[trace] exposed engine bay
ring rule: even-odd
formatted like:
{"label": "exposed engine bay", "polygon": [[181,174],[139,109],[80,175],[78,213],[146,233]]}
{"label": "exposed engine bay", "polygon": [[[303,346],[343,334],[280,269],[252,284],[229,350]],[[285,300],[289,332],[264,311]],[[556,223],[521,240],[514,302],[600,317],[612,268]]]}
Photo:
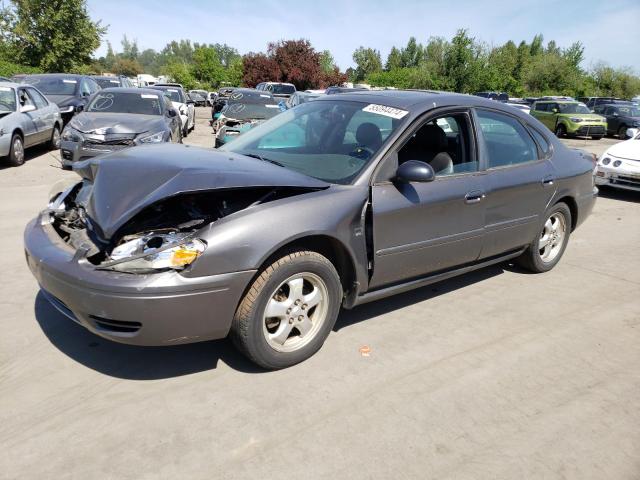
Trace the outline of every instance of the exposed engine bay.
{"label": "exposed engine bay", "polygon": [[[43,214],[49,214],[49,221],[62,240],[77,252],[81,250],[84,257],[99,268],[131,272],[174,268],[179,269],[187,265],[205,250],[206,244],[196,236],[198,231],[222,218],[244,209],[264,203],[311,191],[307,187],[248,187],[181,193],[161,200],[146,207],[123,224],[111,238],[105,238],[99,225],[95,224],[86,211],[93,184],[85,180],[52,197],[49,207]],[[126,268],[121,267],[126,262]]]}

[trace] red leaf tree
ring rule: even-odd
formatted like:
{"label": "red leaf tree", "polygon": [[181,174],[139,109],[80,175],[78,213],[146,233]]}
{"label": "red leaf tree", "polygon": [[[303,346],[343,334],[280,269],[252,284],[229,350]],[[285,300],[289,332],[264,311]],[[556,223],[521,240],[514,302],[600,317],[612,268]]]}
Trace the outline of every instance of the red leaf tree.
{"label": "red leaf tree", "polygon": [[342,74],[336,66],[331,72],[324,72],[321,66],[320,55],[311,45],[309,40],[286,40],[268,44],[267,54],[257,53],[251,53],[243,56],[243,83],[248,86],[253,87],[259,83],[265,81],[285,82],[294,84],[297,90],[303,90],[313,88],[323,88],[327,86],[340,84],[346,81],[346,75]]}

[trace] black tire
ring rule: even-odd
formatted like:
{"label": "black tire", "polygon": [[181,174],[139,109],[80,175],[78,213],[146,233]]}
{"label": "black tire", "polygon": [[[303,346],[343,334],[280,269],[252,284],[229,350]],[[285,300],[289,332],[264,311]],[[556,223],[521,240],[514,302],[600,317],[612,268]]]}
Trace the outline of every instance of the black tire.
{"label": "black tire", "polygon": [[600,140],[604,137],[601,135],[596,135],[598,136],[593,136],[591,137],[593,141],[594,140]]}
{"label": "black tire", "polygon": [[566,135],[566,129],[564,125],[562,124],[558,124],[556,127],[555,133],[556,137],[561,138]]}
{"label": "black tire", "polygon": [[[326,257],[311,251],[294,250],[285,253],[262,269],[247,290],[238,307],[232,323],[231,338],[238,349],[253,362],[266,369],[279,369],[288,367],[308,359],[320,349],[333,327],[339,312],[343,293],[339,276],[334,266]],[[293,351],[279,351],[270,345],[265,334],[265,310],[272,297],[287,280],[297,275],[313,275],[322,281],[327,293],[326,305],[322,306],[325,313],[324,318],[308,341]],[[295,341],[295,324],[294,327],[289,327]],[[312,306],[307,312],[310,316],[313,308]],[[286,314],[290,314],[290,308]],[[286,317],[280,321],[286,321]],[[292,316],[296,316],[295,311]]]}
{"label": "black tire", "polygon": [[53,129],[51,137],[49,141],[49,148],[52,150],[56,150],[60,149],[61,140],[60,135],[60,128],[57,123]]}
{"label": "black tire", "polygon": [[[551,270],[559,261],[563,255],[569,240],[571,232],[572,219],[570,210],[565,203],[561,202],[553,206],[546,214],[538,235],[533,240],[526,250],[516,261],[520,266],[534,273],[542,273]],[[542,239],[547,221],[556,214],[563,215],[566,229],[559,250],[554,258],[550,261],[544,261],[540,253],[539,243]]]}
{"label": "black tire", "polygon": [[185,126],[182,130],[182,138],[186,138],[187,137],[189,133],[188,127],[186,124]]}
{"label": "black tire", "polygon": [[617,134],[619,139],[624,140],[626,137],[626,133],[627,127],[625,126],[621,126],[618,131]]}
{"label": "black tire", "polygon": [[15,167],[23,165],[25,161],[25,152],[23,140],[20,134],[14,133],[11,140],[9,156],[8,157],[8,161],[10,165]]}

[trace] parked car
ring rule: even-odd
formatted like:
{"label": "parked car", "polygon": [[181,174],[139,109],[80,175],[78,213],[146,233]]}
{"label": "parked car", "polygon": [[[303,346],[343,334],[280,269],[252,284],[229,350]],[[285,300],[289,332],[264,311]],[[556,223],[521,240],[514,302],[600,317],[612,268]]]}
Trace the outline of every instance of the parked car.
{"label": "parked car", "polygon": [[633,133],[632,139],[617,143],[605,151],[600,157],[598,161],[595,180],[598,186],[604,186],[628,190],[640,191],[640,130],[636,129],[630,129]]}
{"label": "parked car", "polygon": [[208,92],[207,97],[207,102],[208,106],[213,106],[218,96],[218,93],[214,91],[210,92]]}
{"label": "parked car", "polygon": [[21,83],[32,85],[45,95],[49,101],[57,104],[65,124],[77,113],[83,109],[91,95],[100,90],[101,87],[90,77],[85,75],[65,74],[53,73],[55,74],[37,74],[22,76]]}
{"label": "parked car", "polygon": [[3,81],[0,85],[0,156],[6,159],[11,166],[18,166],[23,164],[25,160],[25,148],[41,144],[49,144],[51,149],[59,149],[60,139],[60,133],[63,123],[57,104],[48,101],[44,95],[33,86]]}
{"label": "parked car", "polygon": [[302,92],[298,91],[293,94],[286,100],[285,104],[286,108],[292,108],[296,106],[316,99],[323,95],[323,93],[314,93]]}
{"label": "parked car", "polygon": [[594,107],[594,112],[604,116],[607,121],[607,135],[617,135],[621,139],[625,139],[628,128],[640,128],[640,108],[630,104],[605,104]]}
{"label": "parked car", "polygon": [[221,87],[217,93],[215,101],[212,105],[211,110],[211,126],[219,116],[221,111],[227,103],[228,98],[232,94],[236,87]]}
{"label": "parked car", "polygon": [[[273,369],[291,366],[316,353],[331,331],[341,307],[347,308],[511,259],[536,273],[551,270],[561,258],[572,233],[592,211],[596,196],[592,157],[567,148],[532,117],[495,102],[468,95],[399,91],[379,91],[326,96],[279,114],[217,150],[172,145],[126,149],[76,167],[83,181],[52,197],[52,204],[27,225],[24,237],[27,261],[45,296],[60,311],[99,336],[135,345],[171,345],[220,338],[230,335],[240,350],[260,366]],[[440,120],[452,127],[449,135],[439,127]]]}
{"label": "parked car", "polygon": [[505,104],[513,107],[520,110],[525,113],[530,114],[530,110],[531,110],[530,106],[524,103],[523,103],[506,102]]}
{"label": "parked car", "polygon": [[280,98],[288,98],[297,91],[294,85],[290,83],[270,82],[263,82],[256,85],[256,90],[261,90],[271,92],[275,97]]}
{"label": "parked car", "polygon": [[208,92],[204,90],[191,90],[190,89],[189,94],[194,101],[196,106],[206,106],[208,103]]}
{"label": "parked car", "polygon": [[4,77],[0,76],[0,82],[12,82],[12,80],[6,77]]}
{"label": "parked car", "polygon": [[128,88],[116,87],[102,90],[93,96],[84,111],[71,120],[62,133],[61,158],[63,168],[70,168],[79,161],[132,146],[181,141],[181,123],[178,112],[170,99],[160,91],[152,89]]}
{"label": "parked car", "polygon": [[574,101],[549,101],[542,100],[534,102],[530,114],[539,120],[544,124],[559,137],[566,136],[589,136],[595,140],[599,140],[605,135],[607,127],[606,119],[600,115],[594,114],[582,103]]}
{"label": "parked car", "polygon": [[189,98],[182,87],[178,84],[164,84],[156,83],[156,84],[147,88],[163,91],[166,96],[172,101],[175,107],[179,111],[182,127],[182,137],[187,137],[190,132],[195,129],[195,110],[194,101]]}
{"label": "parked car", "polygon": [[614,97],[579,97],[578,100],[582,102],[593,112],[597,106],[608,104],[629,104],[633,103],[626,100]]}
{"label": "parked car", "polygon": [[90,76],[101,88],[109,88],[118,87],[129,88],[133,88],[136,86],[125,76]]}
{"label": "parked car", "polygon": [[477,92],[473,95],[505,103],[510,99],[508,93],[504,92],[482,91],[484,92]]}
{"label": "parked car", "polygon": [[212,126],[214,134],[214,146],[219,147],[281,112],[277,99],[270,92],[244,88],[236,88],[227,99],[225,104]]}

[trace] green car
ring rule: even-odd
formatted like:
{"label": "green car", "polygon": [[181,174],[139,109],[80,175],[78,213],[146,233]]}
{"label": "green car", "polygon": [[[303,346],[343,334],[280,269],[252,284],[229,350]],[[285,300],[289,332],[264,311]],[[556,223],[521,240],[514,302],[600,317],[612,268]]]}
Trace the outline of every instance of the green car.
{"label": "green car", "polygon": [[605,118],[590,111],[585,104],[576,101],[556,100],[545,100],[543,101],[536,101],[531,108],[530,114],[536,118],[544,124],[559,137],[568,136],[589,136],[595,140],[599,140],[605,135],[607,128],[607,123]]}

